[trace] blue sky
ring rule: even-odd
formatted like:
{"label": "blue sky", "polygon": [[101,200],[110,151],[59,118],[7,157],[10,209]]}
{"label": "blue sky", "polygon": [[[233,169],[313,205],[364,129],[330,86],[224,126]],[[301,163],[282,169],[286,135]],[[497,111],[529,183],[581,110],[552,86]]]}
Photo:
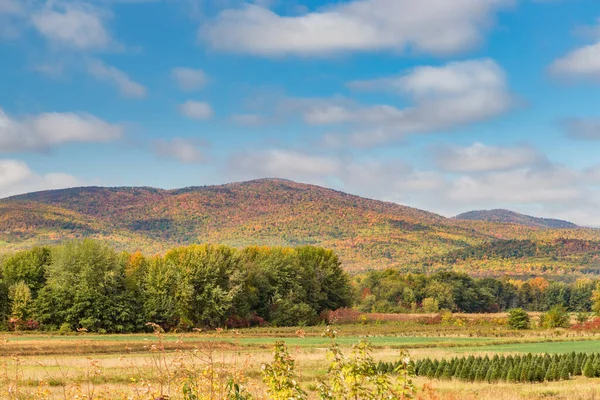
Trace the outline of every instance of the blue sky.
{"label": "blue sky", "polygon": [[167,188],[222,183],[265,177],[278,177],[327,186],[365,196],[401,203],[451,216],[472,209],[503,207],[540,216],[563,218],[587,225],[600,225],[600,157],[600,3],[596,0],[363,0],[348,1],[256,0],[0,0],[0,196],[53,188],[88,185],[121,186],[140,185]]}

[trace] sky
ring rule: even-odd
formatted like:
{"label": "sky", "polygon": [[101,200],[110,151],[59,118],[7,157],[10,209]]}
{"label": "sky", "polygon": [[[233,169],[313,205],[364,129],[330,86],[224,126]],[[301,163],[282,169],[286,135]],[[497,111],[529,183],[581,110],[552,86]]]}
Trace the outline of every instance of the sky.
{"label": "sky", "polygon": [[40,190],[78,186],[149,186],[169,189],[275,177],[325,186],[366,197],[395,202],[449,216],[475,209],[506,208],[531,215],[566,219],[587,226],[600,226],[600,2],[596,0],[109,0],[0,0],[0,197]]}

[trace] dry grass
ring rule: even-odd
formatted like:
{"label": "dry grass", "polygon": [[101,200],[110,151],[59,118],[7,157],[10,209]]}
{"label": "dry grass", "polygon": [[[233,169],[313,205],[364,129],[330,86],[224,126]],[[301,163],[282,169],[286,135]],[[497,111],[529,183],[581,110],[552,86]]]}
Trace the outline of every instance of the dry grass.
{"label": "dry grass", "polygon": [[[291,356],[296,360],[299,381],[314,398],[314,380],[326,372],[327,364],[325,357],[327,342],[320,338],[323,326],[298,330],[294,328],[271,328],[253,329],[241,332],[203,333],[164,336],[140,335],[74,336],[6,335],[0,348],[0,399],[155,399],[160,392],[169,392],[172,400],[180,398],[177,393],[181,386],[179,375],[182,371],[203,371],[208,366],[219,371],[219,379],[241,371],[247,378],[247,384],[258,400],[263,398],[260,367],[263,363],[271,361],[271,344],[274,338],[288,338]],[[454,327],[449,331],[443,326],[434,326],[415,334],[415,326],[411,322],[344,326],[338,328],[341,346],[346,349],[361,336],[368,336],[375,345],[373,354],[376,359],[384,361],[396,360],[399,346],[407,347],[414,358],[434,357],[438,358],[469,354],[480,355],[511,352],[496,346],[519,342],[525,352],[530,344],[550,350],[553,341],[582,344],[593,349],[596,345],[597,336],[568,331],[534,331],[516,334],[496,326],[484,326],[480,336],[472,335],[471,327]],[[468,383],[453,381],[429,381],[423,377],[415,380],[422,389],[419,394],[421,400],[470,400],[547,399],[600,400],[600,380],[580,378],[570,381],[536,384],[504,384]]]}

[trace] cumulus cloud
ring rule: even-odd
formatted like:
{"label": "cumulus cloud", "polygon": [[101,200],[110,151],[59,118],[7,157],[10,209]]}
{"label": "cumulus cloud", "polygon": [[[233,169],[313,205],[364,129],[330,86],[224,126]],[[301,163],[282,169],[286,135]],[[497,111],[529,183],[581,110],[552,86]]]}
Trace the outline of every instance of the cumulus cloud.
{"label": "cumulus cloud", "polygon": [[451,172],[469,172],[496,171],[507,170],[531,165],[541,161],[545,158],[534,149],[528,146],[514,147],[509,147],[487,146],[481,143],[474,143],[473,145],[465,147],[453,146],[440,147],[436,149],[435,156],[436,162],[443,170]]}
{"label": "cumulus cloud", "polygon": [[331,5],[320,10],[297,16],[282,16],[260,5],[247,4],[241,8],[222,11],[216,18],[203,24],[198,32],[200,40],[219,50],[269,56],[287,55],[320,56],[338,52],[392,50],[400,53],[411,50],[439,55],[455,54],[470,49],[483,41],[485,33],[492,23],[496,11],[512,4],[513,0],[424,0],[417,2],[410,0],[356,0]]}
{"label": "cumulus cloud", "polygon": [[134,81],[124,72],[114,67],[105,64],[99,60],[89,60],[87,67],[87,72],[94,77],[99,80],[110,83],[116,86],[123,97],[135,98],[141,98],[147,96],[147,89],[142,85]]}
{"label": "cumulus cloud", "polygon": [[159,157],[176,159],[183,163],[189,164],[200,163],[204,161],[205,157],[199,147],[201,143],[195,141],[182,138],[174,138],[169,141],[161,140],[157,141],[155,145],[155,152]]}
{"label": "cumulus cloud", "polygon": [[210,104],[204,102],[192,101],[190,100],[180,105],[179,109],[181,113],[189,118],[199,120],[207,120],[211,118],[215,114]]}
{"label": "cumulus cloud", "polygon": [[486,201],[516,203],[557,202],[575,200],[581,197],[583,193],[579,183],[579,178],[576,172],[566,168],[557,166],[553,166],[549,168],[533,169],[522,169],[511,171],[495,172],[480,176],[464,176],[453,182],[448,195],[453,199],[468,202]]}
{"label": "cumulus cloud", "polygon": [[550,67],[550,72],[554,75],[571,79],[585,79],[600,80],[600,41],[598,43],[582,47],[574,50],[561,58],[557,59]]}
{"label": "cumulus cloud", "polygon": [[325,142],[329,144],[352,144],[358,146],[368,146],[384,144],[390,141],[401,139],[410,134],[447,130],[496,117],[510,110],[515,101],[508,88],[504,71],[493,60],[484,59],[450,63],[439,67],[418,67],[397,77],[356,82],[351,82],[349,86],[357,90],[381,90],[392,91],[411,100],[414,105],[403,108],[387,105],[361,105],[345,99],[296,99],[288,101],[287,108],[301,111],[306,122],[310,124],[321,125],[350,124],[355,130],[351,135],[331,133],[325,136]]}
{"label": "cumulus cloud", "polygon": [[81,3],[62,3],[48,2],[45,7],[35,12],[31,17],[31,22],[41,35],[55,45],[80,50],[105,50],[115,43],[105,26],[105,21],[108,15],[106,11]]}
{"label": "cumulus cloud", "polygon": [[30,169],[28,165],[22,161],[7,159],[0,159],[0,198],[35,191],[65,188],[77,186],[81,186],[81,181],[75,177],[64,173],[50,173],[43,175],[36,173]]}
{"label": "cumulus cloud", "polygon": [[204,88],[208,81],[208,77],[206,73],[201,69],[197,69],[177,67],[172,70],[171,75],[181,90],[190,91],[198,90]]}
{"label": "cumulus cloud", "polygon": [[561,124],[566,135],[574,139],[587,140],[600,140],[600,119],[594,118],[572,118],[563,120]]}
{"label": "cumulus cloud", "polygon": [[237,154],[230,158],[228,167],[230,172],[237,176],[252,177],[278,177],[291,179],[306,180],[322,182],[330,177],[340,173],[342,168],[340,160],[329,157],[309,154],[293,150],[273,149],[257,152],[248,152]]}
{"label": "cumulus cloud", "polygon": [[85,142],[106,142],[118,139],[122,136],[124,129],[121,125],[111,124],[92,115],[83,113],[45,113],[20,119],[11,118],[0,109],[0,152],[4,153],[15,152],[44,150],[64,143]]}

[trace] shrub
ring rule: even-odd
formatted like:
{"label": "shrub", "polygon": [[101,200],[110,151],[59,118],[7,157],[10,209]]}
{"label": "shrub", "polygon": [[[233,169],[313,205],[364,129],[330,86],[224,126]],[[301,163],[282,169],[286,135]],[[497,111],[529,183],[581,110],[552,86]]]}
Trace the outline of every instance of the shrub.
{"label": "shrub", "polygon": [[331,324],[349,324],[358,322],[360,317],[361,317],[362,313],[354,309],[350,308],[342,308],[332,311],[325,311],[322,315],[322,319],[326,321],[326,323]]}
{"label": "shrub", "polygon": [[570,326],[569,319],[569,315],[565,307],[560,305],[554,307],[540,317],[540,326],[544,328],[567,328]]}
{"label": "shrub", "polygon": [[508,326],[512,329],[522,330],[526,329],[530,329],[531,325],[529,314],[522,309],[518,308],[510,311],[509,313]]}
{"label": "shrub", "polygon": [[429,313],[435,313],[439,311],[439,301],[433,298],[429,297],[428,298],[424,298],[422,302],[422,308],[424,312]]}

